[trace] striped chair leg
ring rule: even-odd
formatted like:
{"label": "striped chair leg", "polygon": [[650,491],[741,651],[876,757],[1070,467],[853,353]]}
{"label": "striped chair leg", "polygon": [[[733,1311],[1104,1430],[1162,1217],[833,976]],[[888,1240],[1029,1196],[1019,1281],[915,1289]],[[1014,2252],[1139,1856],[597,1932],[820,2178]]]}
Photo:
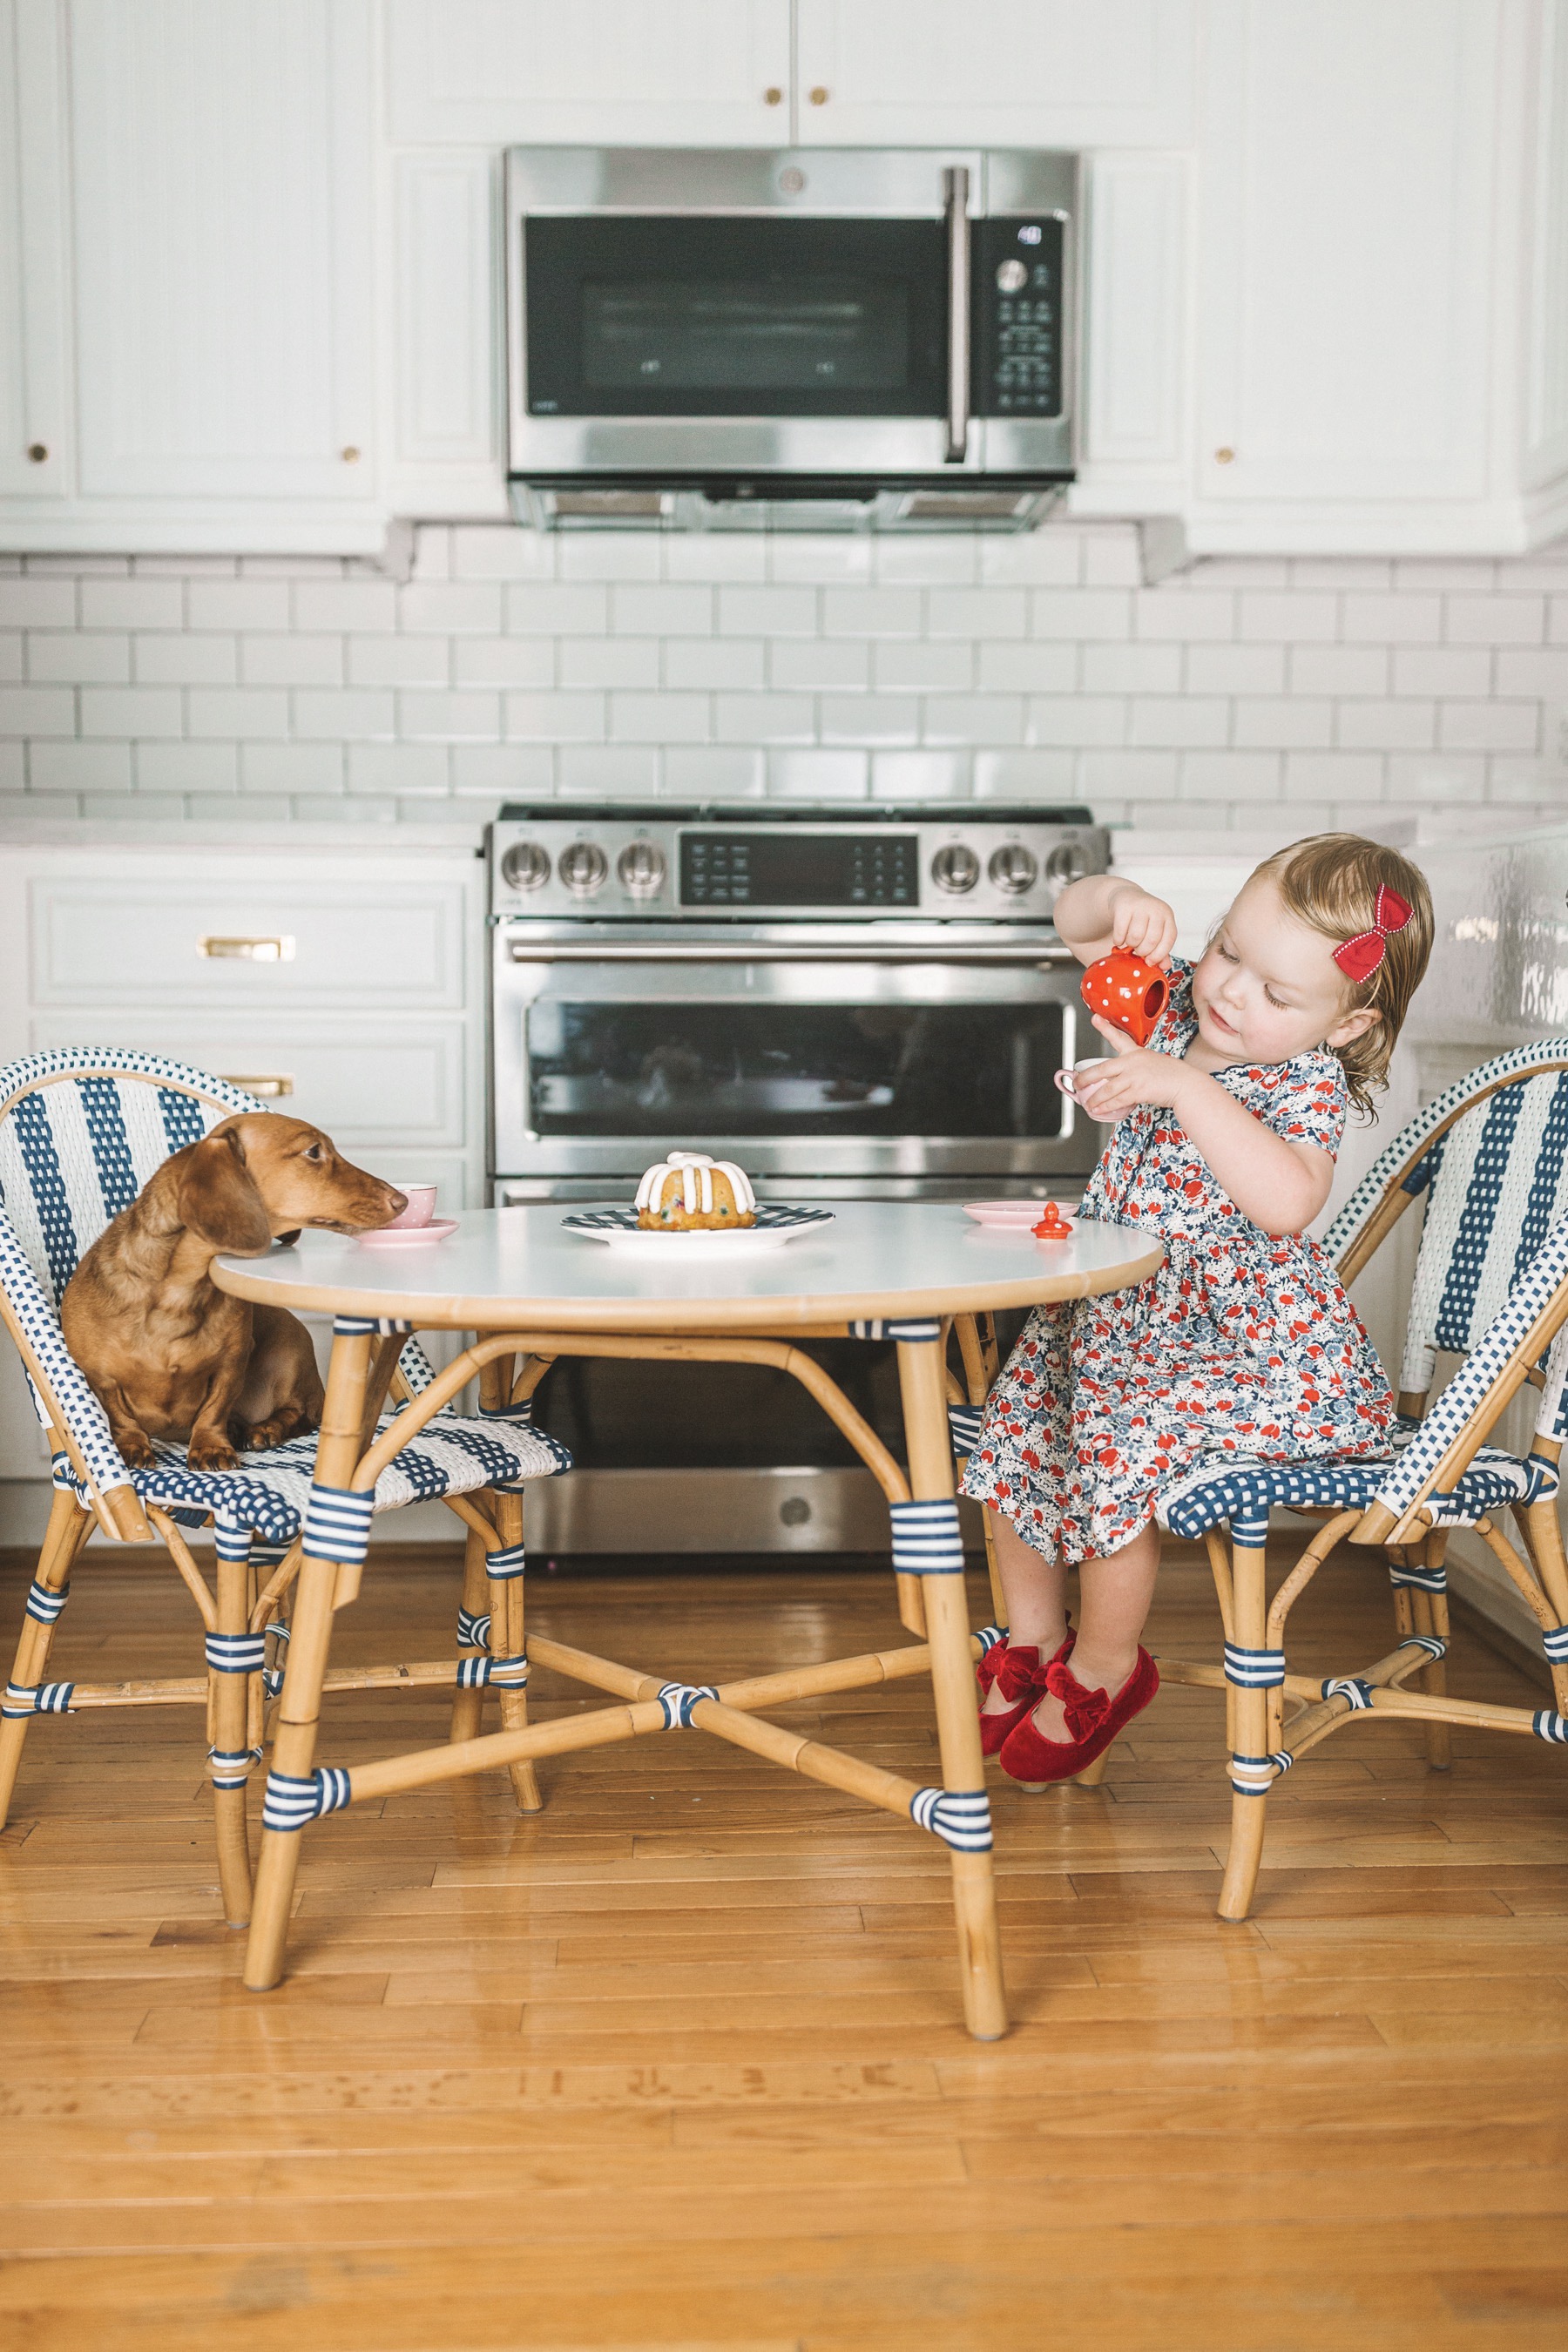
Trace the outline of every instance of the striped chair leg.
{"label": "striped chair leg", "polygon": [[[42,1683],[55,1628],[73,1564],[95,1524],[91,1514],[83,1512],[71,1495],[58,1491],[53,1496],[50,1515],[11,1675],[12,1685],[26,1689]],[[0,1827],[8,1817],[30,1714],[0,1717]]]}
{"label": "striped chair leg", "polygon": [[[1232,1829],[1218,1909],[1220,1917],[1237,1922],[1248,1916],[1262,1855],[1267,1799],[1261,1790],[1242,1792],[1237,1785],[1238,1759],[1262,1759],[1268,1755],[1269,1690],[1250,1682],[1232,1689],[1231,1718],[1234,1724]],[[1263,1653],[1267,1644],[1268,1605],[1264,1548],[1233,1542],[1231,1566],[1235,1643],[1240,1649]]]}
{"label": "striped chair leg", "polygon": [[[461,1607],[462,1616],[470,1622],[482,1619],[490,1610],[491,1597],[485,1567],[485,1543],[479,1532],[470,1527],[467,1528]],[[449,1738],[454,1745],[479,1736],[481,1731],[484,1693],[481,1687],[457,1689],[454,1696]],[[482,1649],[458,1640],[458,1658],[483,1656]]]}
{"label": "striped chair leg", "polygon": [[[1412,1593],[1415,1632],[1447,1642],[1450,1633],[1447,1592],[1432,1593],[1415,1591]],[[1449,1770],[1452,1766],[1451,1727],[1447,1723],[1433,1721],[1426,1727],[1428,1767],[1435,1770]],[[1442,1697],[1447,1696],[1447,1666],[1444,1659],[1434,1660],[1418,1677],[1420,1686],[1426,1695]],[[1430,1569],[1441,1565],[1447,1539],[1444,1531],[1434,1531],[1427,1538],[1423,1553],[1423,1564]]]}
{"label": "striped chair leg", "polygon": [[[490,1580],[491,1636],[490,1650],[493,1658],[520,1657],[525,1653],[524,1577],[515,1576]],[[523,1541],[524,1505],[521,1494],[498,1493],[495,1497],[498,1540],[502,1548],[521,1547]],[[536,1813],[544,1807],[534,1764],[530,1760],[512,1765],[510,1769],[516,1802],[521,1811]],[[526,1691],[500,1688],[498,1694],[502,1727],[509,1731],[526,1728],[528,1717]]]}
{"label": "striped chair leg", "polygon": [[[249,1699],[254,1675],[229,1663],[208,1664],[208,1732],[220,1885],[226,1925],[237,1928],[248,1925],[251,1904],[251,1869],[247,1824],[247,1785],[249,1765]],[[229,1539],[217,1531],[216,1636],[218,1643],[248,1634],[251,1579],[247,1544]],[[216,1643],[209,1651],[209,1661],[222,1656]]]}

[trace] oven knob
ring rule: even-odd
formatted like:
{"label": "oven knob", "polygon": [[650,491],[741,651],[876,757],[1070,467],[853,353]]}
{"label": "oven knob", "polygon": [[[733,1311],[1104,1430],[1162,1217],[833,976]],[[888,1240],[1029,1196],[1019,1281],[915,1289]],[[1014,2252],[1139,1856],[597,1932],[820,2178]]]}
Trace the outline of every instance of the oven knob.
{"label": "oven knob", "polygon": [[1011,896],[1027,891],[1037,880],[1038,872],[1037,859],[1022,844],[1006,844],[997,849],[991,857],[988,869],[990,880],[995,887]]}
{"label": "oven knob", "polygon": [[980,862],[972,849],[962,844],[951,844],[941,848],[933,858],[931,867],[932,877],[938,887],[946,892],[959,894],[972,890],[980,877]]}
{"label": "oven knob", "polygon": [[1047,857],[1045,869],[1047,881],[1059,889],[1084,877],[1089,869],[1088,856],[1082,845],[1077,842],[1067,842],[1058,845]]}
{"label": "oven knob", "polygon": [[543,886],[550,877],[551,861],[547,851],[539,844],[525,842],[512,845],[502,856],[501,868],[503,878],[510,887],[520,890],[534,890]]}
{"label": "oven knob", "polygon": [[617,860],[617,874],[622,884],[629,894],[635,897],[648,897],[658,891],[667,869],[664,856],[654,843],[645,840],[635,840],[622,850]]}
{"label": "oven knob", "polygon": [[995,282],[1004,294],[1014,294],[1023,289],[1028,282],[1029,272],[1026,264],[1016,257],[1008,257],[1002,261],[995,273]]}
{"label": "oven knob", "polygon": [[603,851],[593,842],[578,841],[568,845],[561,854],[558,863],[559,877],[570,890],[584,895],[589,894],[600,887],[606,877],[607,862]]}

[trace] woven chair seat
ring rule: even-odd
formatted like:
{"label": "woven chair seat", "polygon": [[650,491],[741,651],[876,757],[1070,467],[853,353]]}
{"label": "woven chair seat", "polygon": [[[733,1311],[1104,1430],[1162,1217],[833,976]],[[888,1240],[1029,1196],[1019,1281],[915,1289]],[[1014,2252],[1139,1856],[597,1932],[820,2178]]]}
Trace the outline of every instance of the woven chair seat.
{"label": "woven chair seat", "polygon": [[[268,1545],[288,1545],[301,1532],[310,1496],[318,1439],[313,1432],[263,1452],[243,1453],[237,1471],[191,1471],[183,1447],[159,1443],[155,1467],[132,1469],[132,1482],[142,1500],[167,1511],[179,1525],[200,1526],[209,1516],[219,1528],[247,1530]],[[383,1470],[375,1485],[374,1510],[376,1514],[479,1488],[509,1490],[572,1467],[568,1451],[519,1415],[470,1420],[441,1412]],[[55,1461],[55,1485],[81,1495],[81,1481],[63,1454]],[[382,1415],[379,1431],[394,1426],[395,1414]]]}
{"label": "woven chair seat", "polygon": [[[1170,1480],[1157,1499],[1157,1518],[1173,1535],[1194,1540],[1219,1525],[1228,1525],[1238,1542],[1262,1542],[1271,1508],[1362,1510],[1371,1506],[1388,1478],[1396,1455],[1273,1462],[1234,1456],[1201,1463]],[[1445,1528],[1473,1527],[1479,1517],[1518,1502],[1530,1503],[1556,1491],[1557,1475],[1543,1460],[1520,1457],[1498,1447],[1482,1446],[1453,1491],[1429,1497],[1435,1523]]]}

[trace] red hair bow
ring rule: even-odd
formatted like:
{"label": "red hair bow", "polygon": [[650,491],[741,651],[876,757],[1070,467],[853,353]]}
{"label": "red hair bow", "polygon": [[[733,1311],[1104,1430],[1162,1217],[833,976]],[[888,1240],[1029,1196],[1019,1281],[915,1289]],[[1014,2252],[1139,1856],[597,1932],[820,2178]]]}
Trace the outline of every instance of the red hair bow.
{"label": "red hair bow", "polygon": [[1401,930],[1410,919],[1412,908],[1396,891],[1386,886],[1380,886],[1376,897],[1373,928],[1345,941],[1332,951],[1334,961],[1354,982],[1365,982],[1377,971],[1384,958],[1386,937]]}

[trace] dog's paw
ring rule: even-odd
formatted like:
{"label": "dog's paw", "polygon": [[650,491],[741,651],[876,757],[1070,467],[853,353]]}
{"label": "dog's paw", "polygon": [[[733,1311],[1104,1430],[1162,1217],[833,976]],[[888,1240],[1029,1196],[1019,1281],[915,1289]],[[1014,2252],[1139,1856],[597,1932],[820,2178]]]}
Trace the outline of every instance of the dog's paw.
{"label": "dog's paw", "polygon": [[282,1423],[276,1420],[268,1420],[247,1428],[237,1429],[233,1433],[241,1451],[251,1452],[269,1450],[282,1442],[284,1433]]}
{"label": "dog's paw", "polygon": [[129,1467],[149,1469],[157,1467],[157,1457],[150,1440],[140,1430],[118,1433],[117,1440],[118,1449],[123,1461]]}
{"label": "dog's paw", "polygon": [[187,1462],[189,1469],[200,1473],[228,1472],[238,1467],[237,1457],[232,1446],[223,1440],[208,1439],[192,1442],[188,1449]]}

